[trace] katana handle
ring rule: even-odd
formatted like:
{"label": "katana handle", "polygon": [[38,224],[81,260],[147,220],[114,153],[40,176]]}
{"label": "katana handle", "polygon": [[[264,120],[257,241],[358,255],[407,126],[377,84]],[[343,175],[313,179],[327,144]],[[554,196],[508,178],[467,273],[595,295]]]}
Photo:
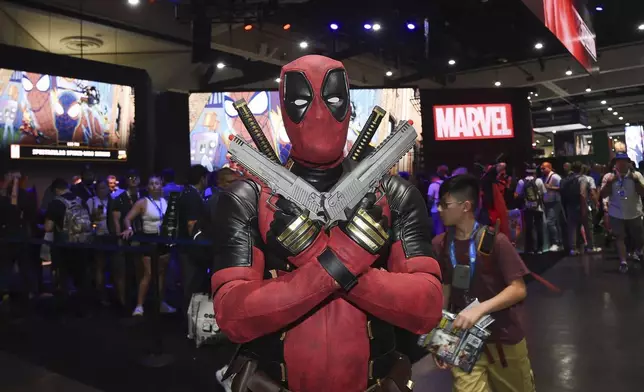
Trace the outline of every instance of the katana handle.
{"label": "katana handle", "polygon": [[365,155],[370,142],[372,139],[386,113],[384,109],[378,106],[375,106],[359,134],[348,155],[349,159],[358,162],[363,159]]}
{"label": "katana handle", "polygon": [[238,113],[240,118],[246,129],[249,133],[255,145],[260,152],[274,162],[281,165],[281,162],[261,128],[256,119],[250,110],[245,99],[241,99],[233,103],[233,106]]}

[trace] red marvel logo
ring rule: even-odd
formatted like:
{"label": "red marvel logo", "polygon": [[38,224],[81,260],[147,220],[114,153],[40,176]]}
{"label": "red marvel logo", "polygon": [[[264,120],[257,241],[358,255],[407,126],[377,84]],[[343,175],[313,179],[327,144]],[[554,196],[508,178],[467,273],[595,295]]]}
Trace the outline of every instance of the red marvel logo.
{"label": "red marvel logo", "polygon": [[485,105],[456,105],[434,106],[435,140],[458,140],[513,138],[514,135],[511,104],[487,104]]}

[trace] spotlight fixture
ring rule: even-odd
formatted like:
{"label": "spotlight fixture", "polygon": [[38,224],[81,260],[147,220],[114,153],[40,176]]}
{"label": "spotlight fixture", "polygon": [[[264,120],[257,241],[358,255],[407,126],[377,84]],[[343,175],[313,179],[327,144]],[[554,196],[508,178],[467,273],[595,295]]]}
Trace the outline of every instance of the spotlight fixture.
{"label": "spotlight fixture", "polygon": [[335,31],[336,30],[339,28],[338,24],[334,23],[332,23],[329,25],[330,29]]}
{"label": "spotlight fixture", "polygon": [[291,24],[288,23],[283,25],[283,30],[289,30],[291,28]]}
{"label": "spotlight fixture", "polygon": [[607,104],[607,101],[606,100],[602,100],[600,103],[603,105]]}
{"label": "spotlight fixture", "polygon": [[501,81],[497,81],[493,84],[497,87],[499,87],[503,84],[502,83]]}
{"label": "spotlight fixture", "polygon": [[613,112],[613,115],[616,116],[618,115],[618,112]]}
{"label": "spotlight fixture", "polygon": [[642,25],[641,23],[638,27],[639,32],[640,31],[644,31],[644,22]]}
{"label": "spotlight fixture", "polygon": [[308,43],[305,41],[303,41],[299,43],[299,47],[302,49],[304,49],[308,48]]}
{"label": "spotlight fixture", "polygon": [[249,31],[253,29],[253,25],[251,24],[245,24],[244,26],[244,30],[247,31]]}
{"label": "spotlight fixture", "polygon": [[532,146],[535,147],[536,147],[536,143],[532,143]]}
{"label": "spotlight fixture", "polygon": [[551,107],[547,107],[546,110],[547,111],[549,112],[553,110],[552,109]]}
{"label": "spotlight fixture", "polygon": [[624,118],[625,117],[621,116],[617,119],[622,120],[624,120]]}
{"label": "spotlight fixture", "polygon": [[543,49],[544,45],[543,43],[539,42],[537,42],[534,46],[535,49],[539,50]]}
{"label": "spotlight fixture", "polygon": [[221,62],[218,62],[216,65],[216,66],[218,69],[222,69],[225,68],[225,64]]}
{"label": "spotlight fixture", "polygon": [[604,10],[603,7],[604,6],[599,5],[595,7],[595,10],[599,12],[602,12]]}
{"label": "spotlight fixture", "polygon": [[365,28],[363,29],[370,30],[372,29],[372,25],[368,23],[365,23],[363,27]]}
{"label": "spotlight fixture", "polygon": [[408,30],[415,30],[416,26],[414,23],[408,22],[407,25],[406,24]]}
{"label": "spotlight fixture", "polygon": [[140,0],[128,0],[128,4],[132,6],[136,6],[140,4]]}
{"label": "spotlight fixture", "polygon": [[552,133],[555,134],[558,132],[555,130],[554,129]]}
{"label": "spotlight fixture", "polygon": [[587,143],[588,144],[592,144],[592,140],[588,140]]}
{"label": "spotlight fixture", "polygon": [[566,70],[565,74],[568,76],[570,76],[574,73],[573,72],[570,67]]}
{"label": "spotlight fixture", "polygon": [[592,91],[591,87],[588,87],[584,90],[589,93],[590,92]]}
{"label": "spotlight fixture", "polygon": [[280,83],[281,82],[281,78],[277,77],[279,78],[276,78],[275,81],[276,83]]}
{"label": "spotlight fixture", "polygon": [[379,31],[381,29],[381,25],[377,23],[374,23],[372,27],[373,31]]}
{"label": "spotlight fixture", "polygon": [[625,126],[630,126],[631,124],[627,122],[626,124],[625,122]]}
{"label": "spotlight fixture", "polygon": [[547,142],[550,143],[553,141],[551,139],[547,139]]}
{"label": "spotlight fixture", "polygon": [[540,95],[538,93],[534,93],[534,96],[537,97]]}
{"label": "spotlight fixture", "polygon": [[454,59],[450,59],[448,62],[449,65],[452,66],[456,64],[456,61]]}
{"label": "spotlight fixture", "polygon": [[390,71],[388,71],[385,73],[387,77],[391,77],[393,74],[393,72],[389,70]]}
{"label": "spotlight fixture", "polygon": [[590,126],[587,126],[587,129],[592,129],[592,126],[588,125]]}
{"label": "spotlight fixture", "polygon": [[610,112],[614,109],[611,107],[607,108],[608,111]]}

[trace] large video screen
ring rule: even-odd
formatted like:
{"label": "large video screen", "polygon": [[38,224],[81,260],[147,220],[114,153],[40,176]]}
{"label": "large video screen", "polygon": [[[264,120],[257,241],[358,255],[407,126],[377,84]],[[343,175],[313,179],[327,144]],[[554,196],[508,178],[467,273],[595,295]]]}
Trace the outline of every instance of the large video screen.
{"label": "large video screen", "polygon": [[522,0],[528,7],[545,25],[558,39],[584,68],[589,72],[594,71],[597,60],[596,37],[592,27],[591,19],[587,4],[587,0]]}
{"label": "large video screen", "polygon": [[[290,143],[283,124],[279,101],[279,93],[275,91],[248,91],[237,92],[194,93],[190,95],[190,143],[192,164],[202,164],[211,171],[230,165],[227,155],[230,134],[238,135],[252,143],[251,138],[233,106],[234,101],[245,99],[251,111],[280,158],[285,164],[290,150]],[[420,105],[416,90],[411,88],[399,89],[354,89],[350,90],[351,116],[345,154],[349,151],[376,104],[388,112],[370,143],[375,147],[389,135],[398,120],[411,120],[418,134],[418,141],[421,140],[422,125],[420,111]],[[399,163],[395,170],[413,172],[413,153],[409,152]]]}
{"label": "large video screen", "polygon": [[131,87],[59,76],[41,74],[0,68],[0,150],[9,150],[11,159],[40,159],[106,161],[126,161],[128,145],[134,124],[135,112],[134,89]]}

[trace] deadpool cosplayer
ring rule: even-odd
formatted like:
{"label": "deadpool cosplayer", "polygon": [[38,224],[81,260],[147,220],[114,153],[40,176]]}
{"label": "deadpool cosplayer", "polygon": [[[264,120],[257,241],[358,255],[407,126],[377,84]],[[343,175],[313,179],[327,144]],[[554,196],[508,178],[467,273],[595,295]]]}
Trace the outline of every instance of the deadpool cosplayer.
{"label": "deadpool cosplayer", "polygon": [[[221,330],[241,348],[227,373],[234,374],[233,391],[353,392],[362,391],[409,391],[413,386],[409,359],[396,351],[395,327],[418,334],[430,331],[441,319],[442,295],[440,268],[432,253],[428,216],[423,198],[418,190],[397,176],[383,179],[374,194],[368,194],[345,221],[329,229],[322,228],[293,204],[276,195],[261,182],[250,178],[238,181],[221,194],[215,212],[220,225],[214,236],[215,272],[211,280],[216,318]],[[320,191],[326,192],[352,167],[343,155],[350,116],[349,88],[347,75],[342,63],[325,57],[312,55],[300,58],[284,66],[281,73],[280,100],[284,124],[292,146],[288,169]]]}

